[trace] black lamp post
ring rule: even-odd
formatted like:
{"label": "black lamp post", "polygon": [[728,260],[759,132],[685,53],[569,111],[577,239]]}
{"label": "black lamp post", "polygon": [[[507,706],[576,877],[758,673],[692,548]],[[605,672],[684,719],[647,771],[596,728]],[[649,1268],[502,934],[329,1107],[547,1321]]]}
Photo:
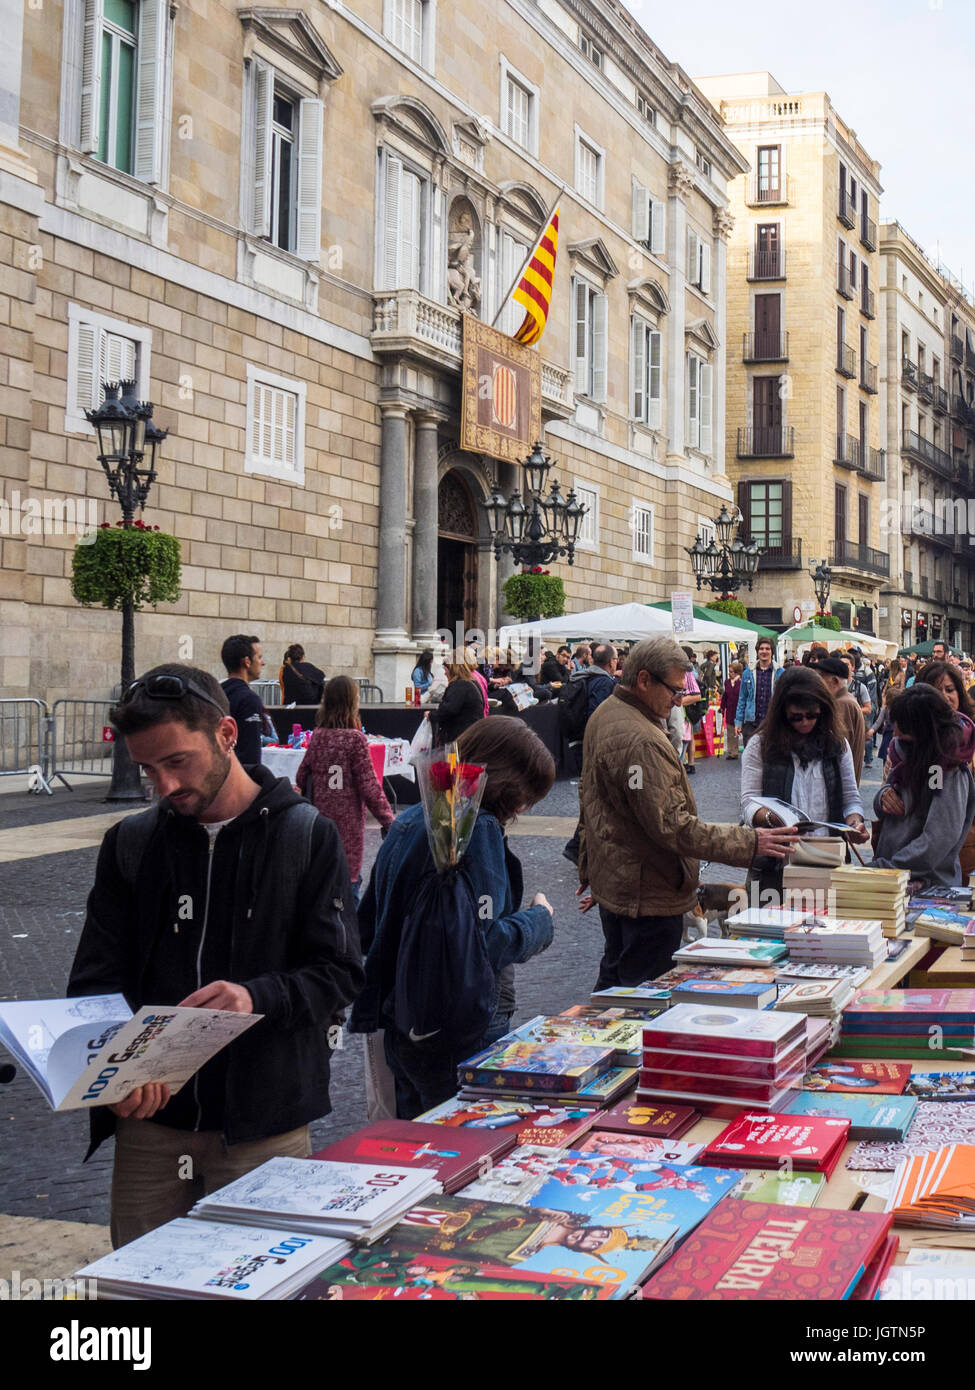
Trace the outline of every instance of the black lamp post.
{"label": "black lamp post", "polygon": [[[133,525],[136,507],[142,509],[156,476],[157,449],[169,430],[159,430],[152,423],[153,404],[136,399],[134,381],[103,384],[104,399],[99,409],[84,412],[98,436],[98,459],[106,475],[111,496],[120,504],[125,529]],[[106,801],[137,801],[143,798],[139,769],[129,757],[124,739],[117,738],[113,746],[112,781]],[[135,679],[134,638],[134,609],[131,601],[122,604],[121,691],[125,692]]]}
{"label": "black lamp post", "polygon": [[574,551],[581,521],[588,509],[579,503],[573,490],[563,497],[558,481],[553,479],[547,496],[544,491],[551,462],[539,440],[520,465],[524,470],[524,502],[521,490],[515,490],[507,502],[496,484],[490,497],[481,504],[487,512],[496,558],[507,550],[524,569],[542,565],[564,555],[571,566],[574,561]]}
{"label": "black lamp post", "polygon": [[813,568],[810,574],[813,584],[818,606],[818,614],[825,615],[827,608],[831,586],[832,572],[825,560],[820,562],[812,561]]}
{"label": "black lamp post", "polygon": [[740,512],[730,513],[724,504],[720,513],[713,521],[718,544],[712,539],[706,547],[701,536],[697,536],[693,546],[685,548],[685,552],[690,556],[698,589],[707,586],[717,593],[726,594],[745,585],[751,590],[760,561],[761,552],[754,540],[743,541],[740,535],[731,543],[732,530],[743,521]]}

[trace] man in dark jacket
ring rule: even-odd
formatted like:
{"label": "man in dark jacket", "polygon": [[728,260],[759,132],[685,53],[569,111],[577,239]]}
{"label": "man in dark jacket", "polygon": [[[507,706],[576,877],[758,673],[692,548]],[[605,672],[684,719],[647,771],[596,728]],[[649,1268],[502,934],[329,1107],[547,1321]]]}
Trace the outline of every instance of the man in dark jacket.
{"label": "man in dark jacket", "polygon": [[261,762],[261,734],[265,731],[267,716],[259,696],[250,689],[251,682],[258,680],[265,664],[259,637],[238,634],[225,639],[221,651],[221,659],[228,673],[228,679],[222,682],[222,688],[229,702],[229,711],[237,726],[238,733],[236,753],[239,761],[247,767]]}
{"label": "man in dark jacket", "polygon": [[[580,681],[585,681],[587,696],[584,722],[578,733],[578,741],[570,740],[569,746],[574,749],[581,773],[582,761],[582,742],[586,726],[593,713],[616,689],[617,651],[610,643],[601,643],[592,648],[592,666],[573,675],[570,680],[570,687]],[[573,863],[578,864],[581,820],[563,850],[563,855]]]}
{"label": "man in dark jacket", "polygon": [[263,767],[245,769],[232,752],[238,731],[218,682],[200,669],[174,664],[155,668],[133,685],[113,712],[111,721],[163,800],[107,831],[68,988],[69,997],[120,992],[134,1010],[149,1004],[212,1008],[263,1015],[259,1022],[216,1055],[174,1096],[159,1083],[140,1087],[119,1104],[92,1110],[92,1148],[116,1131],[111,1220],[116,1247],[186,1212],[198,1198],[276,1155],[308,1156],[308,1122],[329,1112],[329,1049],[337,1043],[342,1011],[360,991],[364,979],[353,900],[344,853],[335,827]]}

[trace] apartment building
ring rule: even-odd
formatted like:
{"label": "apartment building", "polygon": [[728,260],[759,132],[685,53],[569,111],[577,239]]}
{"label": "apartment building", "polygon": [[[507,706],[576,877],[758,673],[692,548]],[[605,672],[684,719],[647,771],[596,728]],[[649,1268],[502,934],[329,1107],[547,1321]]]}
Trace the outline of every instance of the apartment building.
{"label": "apartment building", "polygon": [[[99,521],[115,517],[83,410],[99,403],[101,380],[133,377],[168,433],[145,518],[180,538],[184,589],[179,604],[138,618],[138,665],[187,655],[213,670],[227,632],[257,632],[272,662],[295,640],[327,671],[372,675],[389,696],[404,685],[418,649],[437,628],[497,626],[509,558],[496,561],[481,504],[497,481],[506,494],[515,484],[515,465],[460,450],[462,312],[493,321],[511,282],[561,196],[560,248],[549,323],[540,345],[544,439],[560,480],[588,506],[573,567],[561,566],[571,607],[664,596],[691,577],[685,549],[732,495],[725,471],[725,304],[729,185],[747,166],[707,101],[615,0],[509,0],[498,6],[416,0],[360,0],[309,7],[237,6],[223,0],[174,7],[163,0],[69,0],[37,8],[0,0],[7,49],[0,67],[0,276],[9,328],[1,345],[4,430],[0,475],[6,495],[95,501]],[[107,693],[118,679],[118,615],[78,608],[69,591],[73,535],[8,531],[0,537],[0,684],[5,694]],[[520,316],[507,309],[501,326],[512,332]]]}
{"label": "apartment building", "polygon": [[767,72],[696,78],[752,169],[731,185],[731,210],[735,223],[728,251],[727,455],[746,534],[764,549],[753,592],[743,595],[752,618],[773,626],[788,626],[797,605],[808,618],[817,609],[809,574],[816,561],[827,560],[833,574],[830,610],[847,626],[875,634],[891,563],[881,535],[886,473],[879,394],[880,342],[877,297],[880,275],[877,222],[880,169],[823,92],[789,93]]}
{"label": "apartment building", "polygon": [[975,461],[975,308],[958,281],[944,268],[933,263],[903,227],[893,221],[880,227],[881,285],[881,409],[885,421],[887,445],[888,534],[891,575],[881,620],[881,634],[905,646],[939,638],[970,650],[973,639],[972,616],[975,603],[975,506],[969,516]]}

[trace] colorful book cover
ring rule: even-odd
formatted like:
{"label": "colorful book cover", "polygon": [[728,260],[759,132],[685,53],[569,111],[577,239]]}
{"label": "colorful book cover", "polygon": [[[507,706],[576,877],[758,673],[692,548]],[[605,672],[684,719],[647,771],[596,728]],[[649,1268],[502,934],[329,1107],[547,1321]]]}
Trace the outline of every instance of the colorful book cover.
{"label": "colorful book cover", "polygon": [[431,1198],[409,1211],[387,1236],[387,1248],[402,1252],[459,1256],[475,1263],[488,1262],[604,1284],[613,1288],[617,1296],[642,1280],[651,1266],[670,1252],[676,1235],[676,1228],[664,1226],[656,1231],[632,1232],[624,1226],[591,1222],[584,1214],[481,1201],[446,1195]]}
{"label": "colorful book cover", "polygon": [[594,1020],[555,1016],[537,1016],[507,1034],[501,1041],[584,1046],[594,1048],[608,1048],[612,1050],[614,1065],[633,1064],[638,1060],[642,1036],[643,1019],[616,1019],[598,1023]]}
{"label": "colorful book cover", "polygon": [[697,999],[724,999],[733,1004],[740,1004],[745,1000],[753,1001],[751,1007],[761,1008],[767,1003],[776,1000],[776,985],[752,984],[744,984],[712,979],[692,978],[679,985],[671,992],[675,1002],[693,1002]]}
{"label": "colorful book cover", "polygon": [[487,1085],[501,1089],[539,1090],[543,1092],[577,1090],[607,1071],[613,1064],[613,1049],[606,1047],[589,1047],[563,1043],[537,1043],[517,1041],[501,1041],[460,1065],[458,1074],[461,1085]]}
{"label": "colorful book cover", "polygon": [[599,1154],[586,1155],[569,1152],[553,1170],[548,1179],[530,1199],[527,1205],[582,1214],[590,1223],[663,1234],[676,1225],[681,1238],[691,1231],[720,1200],[735,1190],[742,1176],[739,1171],[626,1159]]}
{"label": "colorful book cover", "polygon": [[975,1071],[958,1071],[956,1072],[918,1072],[911,1075],[906,1085],[906,1093],[924,1100],[947,1101],[975,1101]]}
{"label": "colorful book cover", "polygon": [[510,1133],[516,1145],[536,1148],[557,1149],[568,1147],[591,1129],[598,1112],[591,1106],[552,1103],[541,1105],[536,1102],[499,1097],[468,1098],[457,1096],[418,1117],[418,1121],[435,1124],[454,1129]]}
{"label": "colorful book cover", "polygon": [[900,1241],[898,1236],[890,1233],[866,1269],[863,1276],[858,1282],[851,1296],[854,1301],[873,1301],[877,1299],[898,1250]]}
{"label": "colorful book cover", "polygon": [[674,966],[658,978],[657,983],[670,991],[689,979],[719,979],[734,983],[775,984],[777,979],[776,971],[772,969],[745,968],[737,969],[725,966],[698,963]]}
{"label": "colorful book cover", "polygon": [[634,1005],[645,1002],[650,1004],[665,1002],[669,994],[669,990],[655,981],[649,981],[633,987],[613,986],[603,990],[594,991],[591,997],[591,1002],[602,1007],[618,1003],[624,1006]]}
{"label": "colorful book cover", "polygon": [[826,1174],[820,1173],[804,1173],[794,1172],[790,1175],[781,1172],[754,1169],[746,1171],[741,1184],[735,1194],[736,1198],[790,1206],[811,1207],[815,1205],[827,1182]]}
{"label": "colorful book cover", "polygon": [[470,1172],[497,1160],[514,1147],[516,1135],[458,1129],[450,1132],[438,1126],[414,1121],[385,1120],[375,1122],[313,1154],[315,1160],[394,1165],[398,1167],[418,1167],[434,1170],[446,1191],[453,1191],[468,1181]]}
{"label": "colorful book cover", "polygon": [[543,1150],[520,1146],[486,1171],[474,1178],[462,1191],[464,1198],[522,1206],[542,1185],[561,1156],[560,1150]]}
{"label": "colorful book cover", "polygon": [[784,1050],[804,1033],[804,1019],[769,1011],[744,1010],[701,1004],[679,1004],[643,1026],[644,1047],[741,1055],[774,1056]]}
{"label": "colorful book cover", "polygon": [[891,1216],[857,1211],[796,1207],[730,1198],[718,1204],[672,1258],[647,1282],[642,1295],[644,1299],[693,1300],[831,1301],[848,1299],[890,1232]]}
{"label": "colorful book cover", "polygon": [[927,906],[915,919],[915,925],[920,924],[941,927],[954,927],[963,933],[975,925],[975,917],[970,913],[953,910],[945,907],[933,906]]}
{"label": "colorful book cover", "polygon": [[900,1095],[910,1093],[911,1067],[909,1063],[857,1061],[840,1062],[825,1061],[817,1064],[803,1078],[802,1089],[815,1092],[844,1093],[870,1093],[880,1095]]}
{"label": "colorful book cover", "polygon": [[806,1170],[827,1171],[848,1137],[849,1120],[844,1118],[820,1117],[792,1117],[746,1113],[734,1120],[708,1145],[702,1158],[704,1162],[726,1165],[732,1163],[743,1166],[777,1167],[787,1160],[795,1167]]}
{"label": "colorful book cover", "polygon": [[947,989],[935,990],[908,989],[888,991],[860,991],[846,1012],[852,1022],[861,1019],[872,1020],[876,1015],[907,1014],[916,1020],[929,1020],[935,1023],[943,1023],[948,1021],[975,1022],[975,991]]}
{"label": "colorful book cover", "polygon": [[[547,1092],[544,1097],[545,1102],[570,1102],[596,1107],[612,1104],[636,1085],[637,1069],[633,1067],[613,1067],[578,1089]],[[460,1094],[463,1099],[497,1095],[497,1085],[493,1083],[462,1087]],[[517,1085],[506,1089],[507,1095],[534,1100],[537,1105],[544,1098],[536,1095],[534,1087]]]}
{"label": "colorful book cover", "polygon": [[473,1262],[462,1258],[399,1252],[387,1240],[366,1249],[356,1249],[322,1272],[297,1295],[298,1301],[485,1301],[525,1299],[583,1301],[610,1299],[613,1288],[521,1270],[498,1264]]}
{"label": "colorful book cover", "polygon": [[849,1139],[889,1139],[899,1141],[906,1135],[919,1103],[915,1098],[907,1096],[832,1094],[802,1092],[785,1108],[788,1114],[846,1118],[850,1121]]}
{"label": "colorful book cover", "polygon": [[648,1135],[657,1138],[676,1139],[692,1127],[699,1117],[699,1112],[688,1106],[659,1106],[636,1102],[631,1096],[609,1109],[597,1113],[595,1123],[602,1131],[614,1131],[630,1134]]}
{"label": "colorful book cover", "polygon": [[948,1103],[937,1105],[919,1105],[903,1142],[859,1142],[845,1165],[848,1169],[866,1171],[894,1171],[903,1160],[934,1151],[951,1144],[975,1145],[975,1109],[964,1103]]}
{"label": "colorful book cover", "polygon": [[626,1133],[614,1131],[594,1130],[577,1147],[577,1151],[584,1154],[597,1153],[635,1160],[647,1160],[671,1164],[690,1165],[695,1163],[703,1149],[703,1144],[681,1139],[654,1138],[648,1134]]}
{"label": "colorful book cover", "polygon": [[733,939],[704,938],[687,944],[674,953],[674,961],[682,963],[700,960],[707,963],[726,964],[741,966],[751,964],[767,965],[783,959],[787,954],[787,948],[784,944]]}

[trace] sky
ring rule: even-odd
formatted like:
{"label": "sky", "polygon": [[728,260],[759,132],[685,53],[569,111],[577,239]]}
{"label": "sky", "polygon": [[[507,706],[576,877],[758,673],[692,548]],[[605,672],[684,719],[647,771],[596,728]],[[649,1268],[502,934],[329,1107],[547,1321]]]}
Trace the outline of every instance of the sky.
{"label": "sky", "polygon": [[693,77],[768,70],[789,93],[826,90],[839,116],[855,130],[863,146],[881,165],[881,220],[898,220],[933,261],[939,259],[973,292],[975,277],[975,0],[695,0],[694,4],[655,0],[624,0],[630,10],[663,54]]}

